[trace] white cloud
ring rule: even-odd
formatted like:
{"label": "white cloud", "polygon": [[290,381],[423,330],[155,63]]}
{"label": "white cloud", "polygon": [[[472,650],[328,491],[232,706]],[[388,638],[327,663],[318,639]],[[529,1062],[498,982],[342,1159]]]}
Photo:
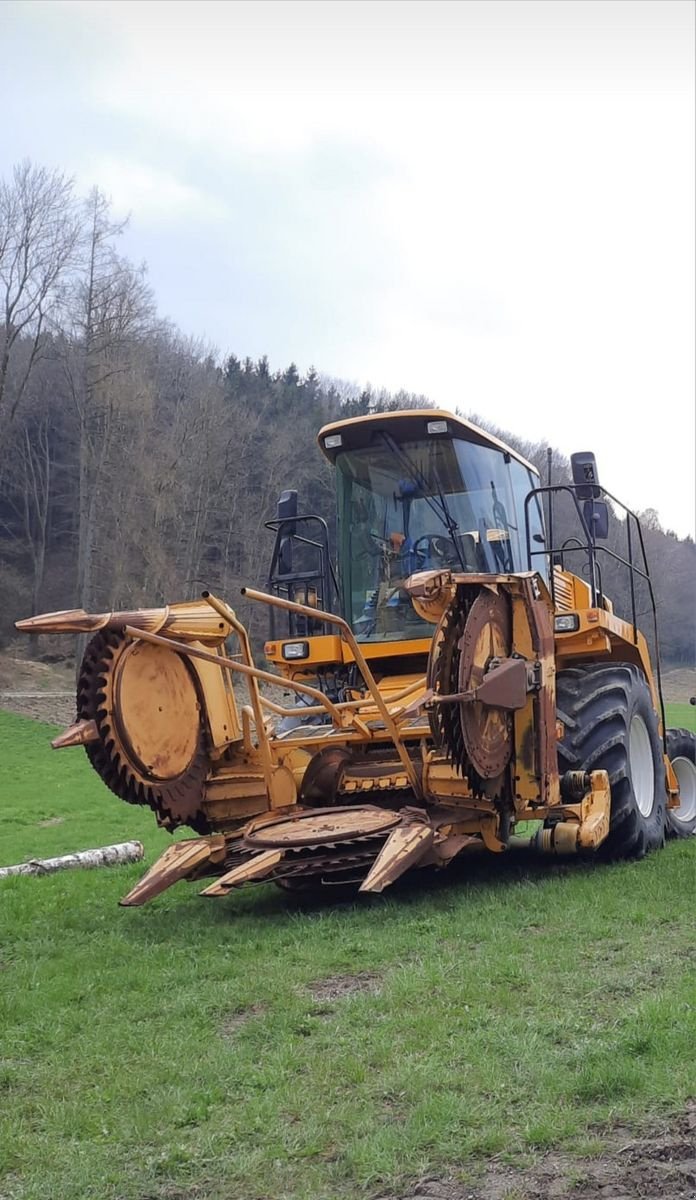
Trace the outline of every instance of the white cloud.
{"label": "white cloud", "polygon": [[637,507],[654,506],[681,533],[694,528],[694,203],[693,6],[677,2],[508,0],[455,2],[209,3],[76,3],[30,7],[92,31],[85,103],[111,133],[88,172],[143,229],[138,249],[165,254],[169,229],[172,260],[188,257],[186,288],[160,267],[164,307],[184,325],[194,318],[217,343],[244,353],[268,352],[274,361],[314,362],[327,373],[425,392],[438,401],[471,408],[520,433],[548,438],[566,450],[593,443],[608,486]]}
{"label": "white cloud", "polygon": [[84,168],[78,175],[77,183],[84,189],[97,185],[110,199],[117,215],[124,216],[133,211],[139,223],[176,224],[192,216],[197,220],[221,220],[229,217],[229,209],[216,197],[178,179],[172,174],[145,164],[103,155],[91,161],[87,172]]}

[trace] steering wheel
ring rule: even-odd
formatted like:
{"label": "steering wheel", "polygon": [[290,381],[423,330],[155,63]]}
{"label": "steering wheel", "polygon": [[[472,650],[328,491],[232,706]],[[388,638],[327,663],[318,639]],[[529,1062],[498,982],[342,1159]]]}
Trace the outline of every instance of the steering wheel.
{"label": "steering wheel", "polygon": [[451,538],[438,534],[426,534],[418,538],[413,545],[413,553],[419,561],[419,570],[427,559],[432,558],[438,559],[444,564],[453,563],[457,557],[455,545]]}

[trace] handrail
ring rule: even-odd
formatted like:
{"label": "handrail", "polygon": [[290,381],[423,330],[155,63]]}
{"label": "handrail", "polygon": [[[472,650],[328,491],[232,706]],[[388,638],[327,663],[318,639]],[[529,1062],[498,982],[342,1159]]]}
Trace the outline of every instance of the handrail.
{"label": "handrail", "polygon": [[[577,485],[557,484],[532,488],[525,498],[525,531],[528,562],[531,569],[533,557],[546,556],[553,568],[553,555],[577,553],[579,549],[587,553],[590,567],[592,599],[593,607],[598,607],[601,593],[601,578],[599,592],[597,587],[598,551],[629,569],[629,578],[633,641],[637,646],[638,634],[636,611],[635,577],[639,576],[646,581],[650,600],[655,648],[655,671],[663,730],[663,743],[666,748],[666,713],[662,685],[657,614],[657,608],[640,520],[637,514],[601,485],[594,485],[604,498],[608,499],[626,514],[626,537],[628,558],[626,559],[607,546],[597,546],[578,503]],[[553,495],[560,492],[568,492],[572,497],[581,527],[587,538],[586,545],[580,543],[579,547],[545,547],[540,550],[532,550],[529,514],[529,508],[532,497],[547,493],[549,504],[549,531],[553,529]],[[632,520],[635,524],[644,570],[633,561],[633,548],[631,530]],[[555,582],[553,569],[549,571],[551,596],[555,607]]]}
{"label": "handrail", "polygon": [[[264,670],[233,661],[225,656],[206,651],[200,648],[126,625],[123,630],[128,637],[175,649],[179,653],[213,663],[244,675],[248,678],[278,685],[278,676]],[[337,727],[342,728],[344,724],[341,719],[339,708],[316,688],[293,681],[293,685],[296,690],[317,700],[332,717]],[[257,730],[263,729],[263,713],[252,704]]]}
{"label": "handrail", "polygon": [[[322,604],[333,604],[332,588],[335,593],[336,604],[340,604],[341,600],[340,590],[330,553],[330,544],[328,522],[322,517],[314,512],[291,517],[280,517],[264,522],[265,527],[276,534],[267,583],[267,587],[275,594],[275,589],[287,588],[289,596],[291,583],[312,580],[320,580],[322,584]],[[319,569],[305,572],[277,573],[280,547],[280,534],[283,527],[289,525],[295,527],[295,532],[288,535],[291,541],[312,547],[319,555]],[[303,536],[297,532],[298,524],[316,522],[320,526],[319,540]],[[276,637],[271,614],[271,638]]]}
{"label": "handrail", "polygon": [[399,736],[398,729],[386,704],[380,693],[375,680],[350,626],[343,618],[333,614],[249,588],[241,588],[242,594],[248,598],[288,611],[293,611],[333,625],[340,629],[354,656],[356,662],[397,751],[415,795],[422,799],[423,793],[421,784],[410,756]]}
{"label": "handrail", "polygon": [[[317,715],[326,710],[322,706],[303,706],[301,710],[294,708],[286,708],[265,696],[261,695],[261,704],[277,715],[284,717],[289,717]],[[359,713],[375,705],[368,697],[362,697],[354,700],[336,702],[336,707],[342,712],[348,710]],[[395,705],[420,688],[424,688],[426,683],[426,676],[421,676],[407,687],[390,697],[390,705]],[[406,709],[389,707],[390,714],[397,720]],[[296,682],[280,677],[274,677],[281,681],[292,689]]]}

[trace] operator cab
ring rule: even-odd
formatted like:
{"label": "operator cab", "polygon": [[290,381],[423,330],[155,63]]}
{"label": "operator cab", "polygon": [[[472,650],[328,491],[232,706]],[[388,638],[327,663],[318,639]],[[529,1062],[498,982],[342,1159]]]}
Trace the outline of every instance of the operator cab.
{"label": "operator cab", "polygon": [[[320,446],[336,468],[337,502],[337,544],[342,608],[359,641],[374,643],[432,637],[432,626],[417,615],[404,586],[410,575],[421,570],[451,569],[456,572],[500,574],[529,570],[525,536],[524,500],[538,482],[536,469],[495,438],[451,413],[428,410],[375,415],[327,427],[319,435]],[[543,525],[538,504],[533,509],[533,533],[543,540]]]}

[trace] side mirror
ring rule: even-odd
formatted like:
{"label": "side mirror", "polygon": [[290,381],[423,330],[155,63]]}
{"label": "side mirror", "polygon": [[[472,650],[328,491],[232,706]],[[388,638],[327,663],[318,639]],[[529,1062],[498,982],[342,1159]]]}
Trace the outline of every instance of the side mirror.
{"label": "side mirror", "polygon": [[282,492],[281,493],[277,503],[277,519],[284,522],[280,530],[282,536],[294,536],[296,531],[295,522],[291,519],[297,517],[298,505],[298,491],[293,489],[289,489]]}
{"label": "side mirror", "polygon": [[571,465],[573,481],[578,499],[585,500],[597,499],[601,495],[595,457],[592,452],[578,452],[571,455]]}
{"label": "side mirror", "polygon": [[594,541],[598,539],[604,540],[608,537],[609,527],[609,511],[606,501],[600,500],[587,500],[583,506],[584,519]]}
{"label": "side mirror", "polygon": [[277,569],[280,575],[287,575],[292,573],[292,539],[296,532],[296,523],[294,519],[297,515],[298,507],[298,492],[292,488],[281,492],[277,505],[277,519],[282,522],[278,529],[279,544],[278,549]]}

